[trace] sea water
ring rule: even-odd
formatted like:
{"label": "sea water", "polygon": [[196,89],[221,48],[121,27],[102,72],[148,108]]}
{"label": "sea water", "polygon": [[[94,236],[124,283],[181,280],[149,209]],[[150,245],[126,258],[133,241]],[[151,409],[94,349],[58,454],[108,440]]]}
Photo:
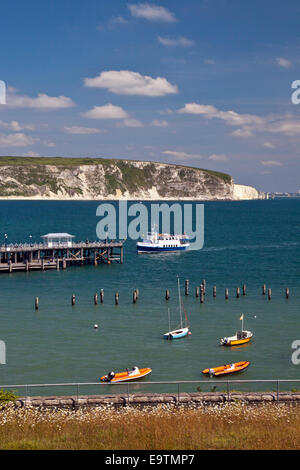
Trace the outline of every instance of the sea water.
{"label": "sea water", "polygon": [[[208,378],[200,373],[205,368],[245,360],[250,361],[250,367],[238,376],[231,376],[229,380],[300,379],[300,367],[292,363],[292,342],[300,338],[300,198],[253,201],[229,202],[204,202],[205,214],[205,241],[203,249],[184,253],[150,254],[136,254],[136,241],[127,239],[124,246],[124,264],[74,266],[64,270],[0,273],[0,339],[6,343],[6,364],[0,366],[0,384],[32,384],[76,382],[97,382],[100,376],[112,370],[121,371],[134,366],[151,368],[153,373],[144,380],[153,382],[168,381],[199,381]],[[0,201],[0,243],[40,241],[40,236],[50,232],[67,232],[76,236],[76,240],[96,240],[96,210],[100,201]],[[190,324],[191,335],[179,340],[169,341],[163,340],[163,334],[169,330],[168,307],[172,329],[179,326],[177,274],[181,282],[181,294]],[[233,335],[241,326],[240,317],[244,313],[244,328],[254,333],[252,341],[245,346],[233,348],[219,346],[220,337]],[[177,391],[177,385],[148,385],[141,382],[135,388],[141,391]],[[75,389],[57,389],[35,389],[34,394],[75,393]],[[201,304],[194,292],[204,278],[206,282],[205,302]],[[104,288],[104,303],[95,305],[92,298]],[[236,299],[236,287],[248,286],[246,295]],[[272,288],[272,299],[262,295],[262,284]],[[132,294],[137,287],[140,293],[137,303],[133,305]],[[256,389],[275,389],[273,384],[255,385]],[[196,391],[197,384],[188,384],[180,390]],[[281,385],[284,389],[300,388],[300,383]],[[189,279],[189,295],[185,297],[184,282]],[[34,309],[34,300],[37,295],[40,300],[39,311]],[[115,305],[114,294],[119,292],[119,305]],[[80,386],[80,392],[90,392],[91,388]],[[290,289],[290,299],[285,298],[285,287]],[[165,300],[165,290],[170,290],[170,301]],[[75,293],[76,305],[71,307],[71,297]],[[224,289],[229,288],[229,299],[225,300]],[[199,384],[202,390],[209,390],[211,386]],[[233,388],[240,390],[246,387],[237,383]],[[215,299],[212,294],[213,285],[218,291]],[[221,383],[216,390],[222,390],[227,387]],[[24,390],[16,388],[21,395]]]}

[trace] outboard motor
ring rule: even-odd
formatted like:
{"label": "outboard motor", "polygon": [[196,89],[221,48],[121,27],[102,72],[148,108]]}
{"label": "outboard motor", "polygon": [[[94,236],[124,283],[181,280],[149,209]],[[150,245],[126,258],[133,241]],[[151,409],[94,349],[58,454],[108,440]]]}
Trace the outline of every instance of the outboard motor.
{"label": "outboard motor", "polygon": [[110,381],[115,377],[115,373],[112,371],[110,372],[109,372],[107,376],[108,380],[109,381]]}

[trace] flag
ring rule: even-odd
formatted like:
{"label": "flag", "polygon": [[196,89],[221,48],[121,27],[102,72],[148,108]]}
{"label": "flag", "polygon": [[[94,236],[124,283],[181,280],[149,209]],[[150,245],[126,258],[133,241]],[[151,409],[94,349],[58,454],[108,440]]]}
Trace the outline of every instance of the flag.
{"label": "flag", "polygon": [[242,314],[240,318],[240,320],[243,320],[244,316],[244,314]]}

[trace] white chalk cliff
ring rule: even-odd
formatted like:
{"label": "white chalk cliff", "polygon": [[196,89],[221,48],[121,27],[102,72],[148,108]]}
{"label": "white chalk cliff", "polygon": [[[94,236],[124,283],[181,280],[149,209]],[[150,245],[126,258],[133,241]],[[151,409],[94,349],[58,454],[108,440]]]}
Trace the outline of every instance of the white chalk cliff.
{"label": "white chalk cliff", "polygon": [[99,159],[90,159],[44,158],[0,157],[0,198],[17,199],[54,199],[77,200],[111,200],[115,199],[146,200],[225,200],[261,199],[266,196],[252,187],[235,184],[231,176],[223,173],[179,165],[139,161]]}

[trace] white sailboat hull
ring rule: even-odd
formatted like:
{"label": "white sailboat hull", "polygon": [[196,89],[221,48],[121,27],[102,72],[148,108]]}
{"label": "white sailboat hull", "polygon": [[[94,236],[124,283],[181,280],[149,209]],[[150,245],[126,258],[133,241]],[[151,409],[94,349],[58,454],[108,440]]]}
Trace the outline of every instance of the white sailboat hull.
{"label": "white sailboat hull", "polygon": [[189,330],[188,326],[184,328],[181,328],[176,330],[170,331],[164,334],[164,338],[168,340],[174,339],[178,339],[184,337],[188,334]]}

